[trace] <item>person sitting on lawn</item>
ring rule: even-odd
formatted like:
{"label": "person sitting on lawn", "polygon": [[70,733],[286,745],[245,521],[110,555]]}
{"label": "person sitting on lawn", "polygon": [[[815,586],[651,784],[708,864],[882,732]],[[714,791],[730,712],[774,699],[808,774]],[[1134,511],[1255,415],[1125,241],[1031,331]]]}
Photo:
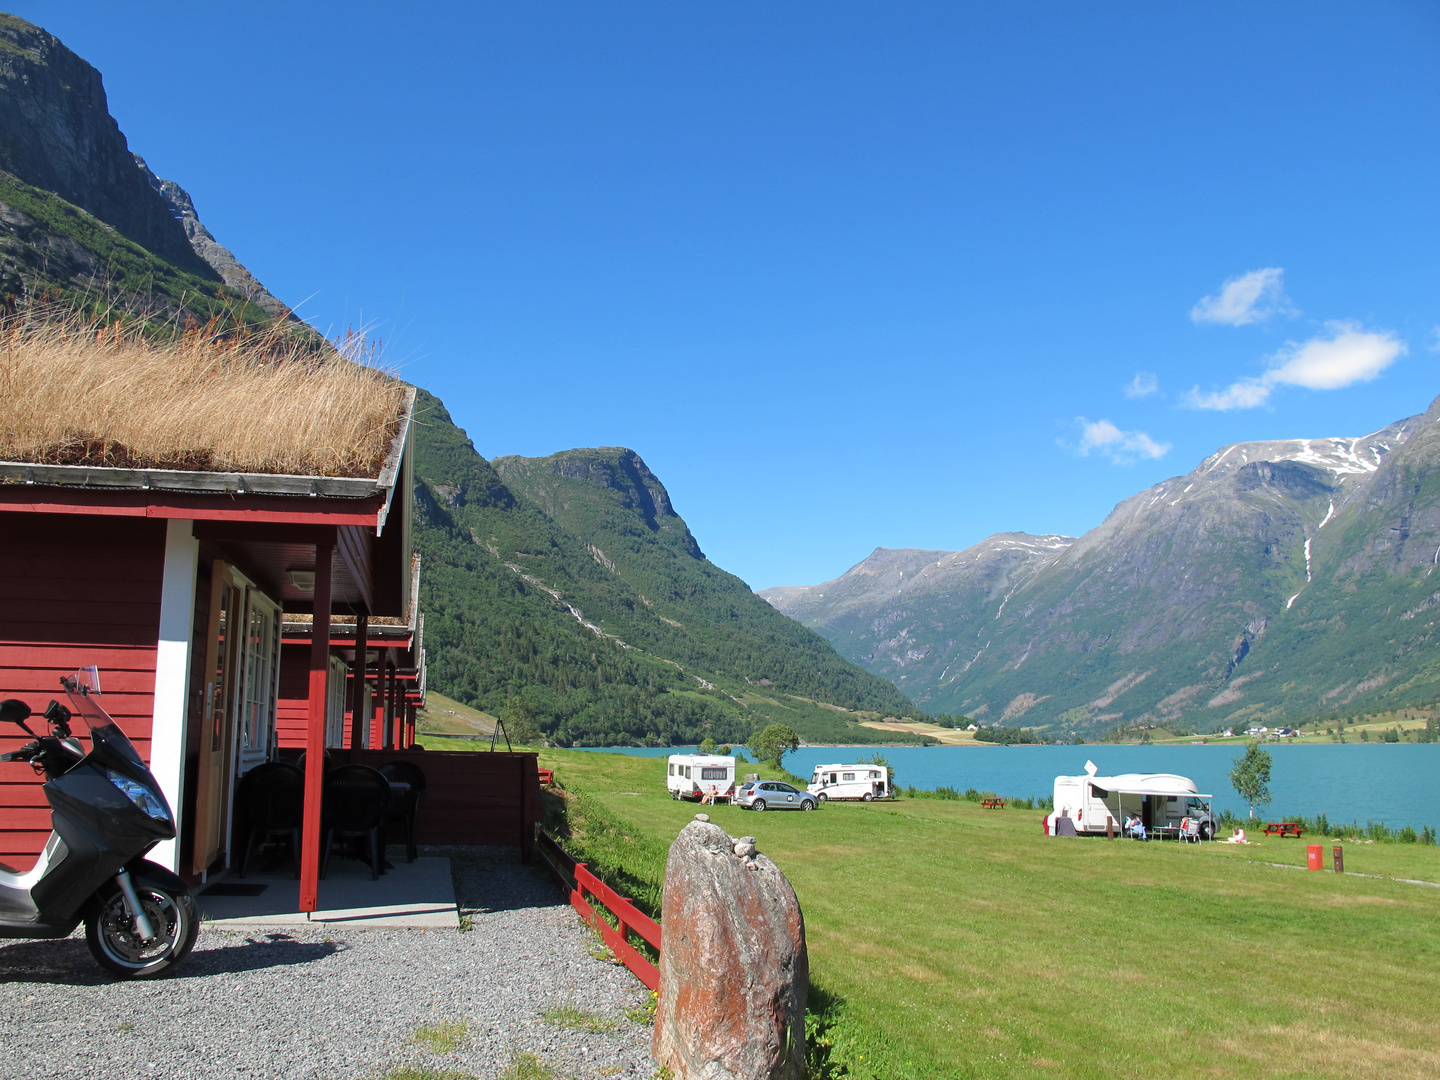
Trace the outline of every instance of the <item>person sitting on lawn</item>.
{"label": "person sitting on lawn", "polygon": [[1142,840],[1147,839],[1146,830],[1138,814],[1132,813],[1126,823],[1126,831],[1134,838]]}
{"label": "person sitting on lawn", "polygon": [[1246,838],[1245,829],[1237,827],[1234,831],[1233,837],[1221,842],[1233,844],[1247,844],[1251,843]]}

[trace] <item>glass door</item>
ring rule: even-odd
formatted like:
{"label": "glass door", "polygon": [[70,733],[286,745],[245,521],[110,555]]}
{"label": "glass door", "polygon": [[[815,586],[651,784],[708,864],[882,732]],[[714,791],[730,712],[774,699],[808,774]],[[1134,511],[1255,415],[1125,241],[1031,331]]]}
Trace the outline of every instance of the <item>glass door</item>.
{"label": "glass door", "polygon": [[191,868],[193,873],[202,874],[218,859],[222,848],[229,802],[227,761],[233,728],[234,673],[236,657],[236,626],[241,590],[229,566],[218,560],[212,564],[212,584],[209,627],[206,652],[204,698],[197,778],[195,830]]}

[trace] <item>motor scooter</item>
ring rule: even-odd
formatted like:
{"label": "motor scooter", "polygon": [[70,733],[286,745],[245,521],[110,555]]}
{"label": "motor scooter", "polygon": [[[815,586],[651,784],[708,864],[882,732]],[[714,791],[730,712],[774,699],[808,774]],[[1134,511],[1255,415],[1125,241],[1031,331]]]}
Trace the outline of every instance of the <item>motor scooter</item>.
{"label": "motor scooter", "polygon": [[[96,699],[101,696],[98,670],[90,666],[60,680],[72,708],[52,700],[43,714],[49,732],[39,736],[26,724],[33,714],[28,705],[17,699],[0,700],[0,723],[18,725],[34,740],[0,757],[0,761],[25,761],[46,778],[43,788],[50,804],[53,830],[34,868],[22,873],[0,866],[0,938],[56,938],[69,936],[83,919],[87,944],[94,958],[109,971],[123,978],[152,977],[170,970],[190,952],[200,928],[197,904],[187,884],[171,871],[144,858],[157,843],[176,837],[174,817],[156,781],[127,737]],[[88,730],[91,747],[87,752],[74,728]]]}

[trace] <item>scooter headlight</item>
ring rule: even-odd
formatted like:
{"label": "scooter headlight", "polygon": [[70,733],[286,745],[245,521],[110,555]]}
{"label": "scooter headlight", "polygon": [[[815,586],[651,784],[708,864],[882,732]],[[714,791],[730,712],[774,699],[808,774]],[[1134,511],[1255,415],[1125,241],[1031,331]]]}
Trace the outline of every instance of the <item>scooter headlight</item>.
{"label": "scooter headlight", "polygon": [[170,813],[163,799],[150,788],[128,777],[107,769],[108,779],[139,809],[154,820],[168,824],[173,824]]}

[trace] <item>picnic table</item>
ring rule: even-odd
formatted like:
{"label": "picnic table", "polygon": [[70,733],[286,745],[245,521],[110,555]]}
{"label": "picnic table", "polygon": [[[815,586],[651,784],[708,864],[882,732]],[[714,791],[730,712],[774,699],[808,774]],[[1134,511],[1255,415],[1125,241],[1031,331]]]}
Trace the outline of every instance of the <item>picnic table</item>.
{"label": "picnic table", "polygon": [[541,768],[537,770],[539,777],[540,784],[544,787],[549,787],[553,785],[553,770]]}
{"label": "picnic table", "polygon": [[997,797],[982,799],[982,808],[987,809],[1003,809],[1005,804],[1005,799]]}
{"label": "picnic table", "polygon": [[1263,833],[1268,836],[1274,835],[1283,838],[1289,835],[1299,839],[1305,831],[1298,822],[1280,822],[1276,823],[1268,823]]}

